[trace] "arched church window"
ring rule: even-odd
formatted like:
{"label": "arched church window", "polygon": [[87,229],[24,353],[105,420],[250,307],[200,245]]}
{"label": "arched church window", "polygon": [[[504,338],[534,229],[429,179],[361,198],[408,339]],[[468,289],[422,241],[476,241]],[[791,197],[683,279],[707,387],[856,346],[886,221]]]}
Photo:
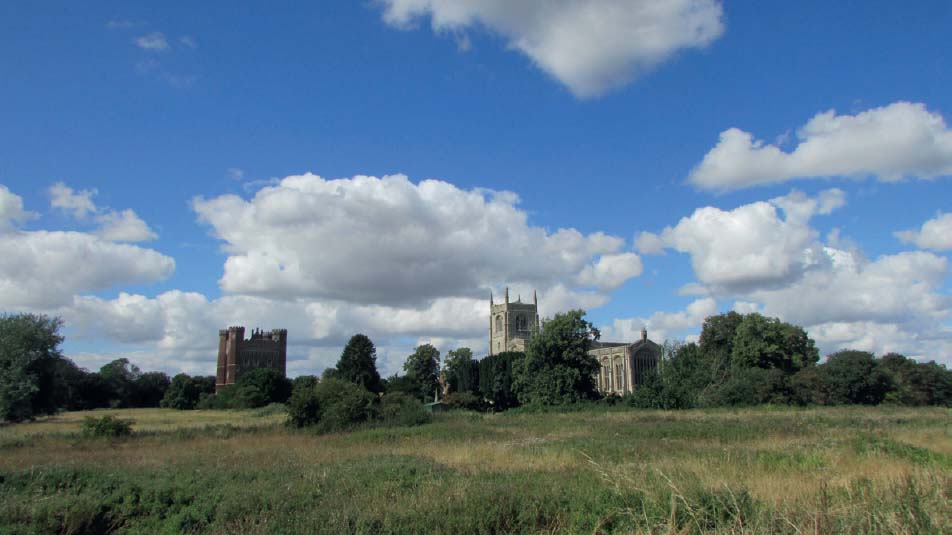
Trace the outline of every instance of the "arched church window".
{"label": "arched church window", "polygon": [[497,332],[501,332],[503,329],[503,320],[502,315],[497,315],[495,320],[496,324],[495,328]]}
{"label": "arched church window", "polygon": [[517,330],[520,331],[526,331],[527,329],[527,320],[525,316],[524,315],[520,315],[516,317],[517,326]]}

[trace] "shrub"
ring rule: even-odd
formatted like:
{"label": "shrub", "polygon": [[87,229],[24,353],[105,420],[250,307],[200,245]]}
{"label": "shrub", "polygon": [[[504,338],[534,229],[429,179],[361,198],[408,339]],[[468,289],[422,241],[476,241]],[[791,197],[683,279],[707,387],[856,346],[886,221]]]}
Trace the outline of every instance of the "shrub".
{"label": "shrub", "polygon": [[202,410],[214,410],[247,409],[262,407],[268,404],[267,398],[256,386],[248,384],[235,384],[222,387],[217,394],[211,394],[203,393],[195,407]]}
{"label": "shrub", "polygon": [[135,421],[121,419],[109,415],[98,418],[89,416],[85,417],[82,426],[82,432],[85,437],[95,437],[116,438],[126,436],[130,436],[133,434],[132,425]]}
{"label": "shrub", "polygon": [[292,394],[292,383],[278,370],[267,368],[260,368],[249,371],[241,376],[236,383],[239,387],[254,387],[263,399],[259,404],[258,395],[248,392],[244,393],[246,403],[255,403],[248,408],[261,406],[271,403],[285,403]]}
{"label": "shrub", "polygon": [[478,411],[483,409],[483,403],[480,397],[470,392],[452,392],[445,397],[443,401],[449,408],[456,409],[461,409]]}
{"label": "shrub", "polygon": [[426,411],[423,404],[416,398],[407,394],[399,392],[385,394],[381,399],[380,417],[383,422],[388,425],[409,426],[419,425],[430,422],[432,418],[430,413]]}
{"label": "shrub", "polygon": [[295,388],[287,405],[288,421],[288,425],[299,428],[315,425],[319,422],[321,414],[321,406],[314,386],[307,388]]}
{"label": "shrub", "polygon": [[358,424],[372,420],[376,417],[378,397],[360,386],[340,379],[324,379],[315,388],[316,397],[320,410],[319,427],[325,431],[348,429]]}

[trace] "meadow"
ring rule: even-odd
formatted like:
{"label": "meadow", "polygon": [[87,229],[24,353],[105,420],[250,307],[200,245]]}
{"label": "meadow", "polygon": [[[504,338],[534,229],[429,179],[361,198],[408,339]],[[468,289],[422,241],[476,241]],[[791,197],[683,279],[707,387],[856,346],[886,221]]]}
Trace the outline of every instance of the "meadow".
{"label": "meadow", "polygon": [[952,411],[946,408],[854,407],[835,408],[650,411],[595,406],[567,412],[437,413],[432,423],[416,427],[371,428],[321,435],[285,428],[281,412],[272,408],[253,411],[183,411],[140,409],[93,412],[135,420],[135,436],[117,440],[83,438],[78,430],[85,413],[66,413],[29,423],[0,427],[0,533],[443,533],[447,534],[538,533],[952,533]]}

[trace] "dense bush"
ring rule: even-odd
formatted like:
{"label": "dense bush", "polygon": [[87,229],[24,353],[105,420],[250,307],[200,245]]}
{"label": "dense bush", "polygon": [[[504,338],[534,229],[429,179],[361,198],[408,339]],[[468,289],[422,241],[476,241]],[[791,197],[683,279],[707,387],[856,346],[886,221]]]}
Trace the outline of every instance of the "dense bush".
{"label": "dense bush", "polygon": [[396,392],[385,394],[381,399],[379,414],[381,420],[385,425],[406,426],[410,426],[419,425],[430,422],[432,418],[430,413],[426,411],[422,403],[417,399],[404,393]]}
{"label": "dense bush", "polygon": [[321,406],[314,386],[309,387],[305,386],[294,388],[292,395],[287,405],[288,419],[288,424],[293,427],[301,428],[318,424],[321,416]]}
{"label": "dense bush", "polygon": [[449,408],[456,409],[461,409],[478,411],[484,409],[484,404],[481,398],[471,392],[451,392],[442,400]]}
{"label": "dense bush", "polygon": [[132,428],[133,420],[120,419],[110,415],[107,415],[99,418],[89,416],[85,417],[82,426],[82,434],[87,437],[104,438],[115,438],[132,435],[133,431]]}
{"label": "dense bush", "polygon": [[184,373],[180,373],[173,377],[170,384],[160,404],[161,407],[183,410],[190,410],[195,408],[203,394],[210,395],[214,394],[215,388],[215,377],[191,377]]}

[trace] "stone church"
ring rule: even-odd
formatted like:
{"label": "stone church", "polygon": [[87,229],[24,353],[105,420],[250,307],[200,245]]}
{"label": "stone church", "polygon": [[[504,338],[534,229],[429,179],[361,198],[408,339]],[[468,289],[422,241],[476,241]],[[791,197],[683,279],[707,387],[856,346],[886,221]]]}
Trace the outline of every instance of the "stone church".
{"label": "stone church", "polygon": [[[599,370],[595,379],[598,391],[604,395],[613,394],[622,396],[630,393],[643,384],[648,373],[655,371],[661,362],[661,346],[647,338],[647,332],[644,327],[641,332],[641,339],[633,342],[608,342],[594,341],[588,353],[599,362]],[[495,304],[490,294],[489,355],[510,351],[525,352],[531,337],[540,331],[541,322],[538,312],[538,299],[534,291],[532,303],[522,303],[520,297],[514,302],[510,302],[508,288],[506,288],[504,302]]]}
{"label": "stone church", "polygon": [[244,340],[245,327],[239,326],[234,326],[219,331],[219,342],[216,387],[216,394],[224,386],[233,384],[245,373],[256,368],[271,368],[279,371],[286,377],[287,329],[274,329],[269,332],[265,332],[259,329],[252,332],[250,339]]}

